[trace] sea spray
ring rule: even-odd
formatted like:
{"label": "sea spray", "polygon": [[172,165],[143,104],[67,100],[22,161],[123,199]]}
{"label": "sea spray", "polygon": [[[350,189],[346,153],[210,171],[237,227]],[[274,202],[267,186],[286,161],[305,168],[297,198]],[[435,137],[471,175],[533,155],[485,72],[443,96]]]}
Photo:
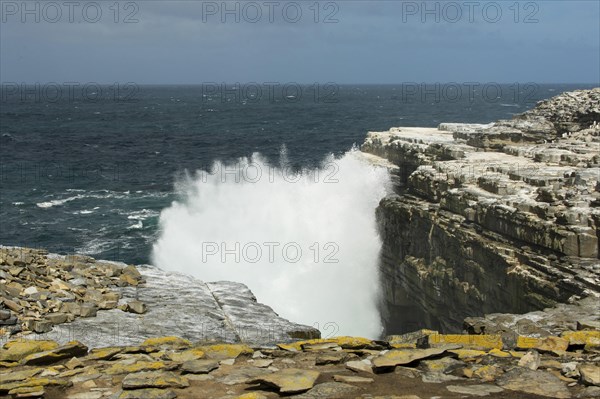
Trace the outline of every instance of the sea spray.
{"label": "sea spray", "polygon": [[357,335],[375,338],[382,332],[377,306],[379,291],[378,258],[381,245],[375,221],[375,208],[391,186],[388,170],[369,164],[358,150],[351,150],[340,158],[327,157],[318,169],[295,171],[288,167],[283,153],[281,165],[274,167],[258,154],[231,164],[215,163],[210,173],[200,171],[177,181],[176,187],[181,199],[162,211],[160,218],[160,235],[153,248],[153,263],[163,269],[184,272],[206,281],[230,280],[244,283],[253,291],[259,301],[270,306],[283,317],[321,329],[323,335]]}

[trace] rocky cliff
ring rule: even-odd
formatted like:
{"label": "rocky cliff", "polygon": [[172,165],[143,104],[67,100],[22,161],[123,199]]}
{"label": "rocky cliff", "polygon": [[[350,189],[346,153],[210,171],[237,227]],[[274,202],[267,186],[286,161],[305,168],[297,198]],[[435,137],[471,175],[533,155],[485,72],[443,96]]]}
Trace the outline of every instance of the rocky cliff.
{"label": "rocky cliff", "polygon": [[384,245],[380,265],[384,294],[382,312],[387,333],[406,332],[425,327],[449,331],[461,331],[464,317],[501,312],[522,313],[600,293],[599,228],[600,216],[600,89],[565,93],[539,104],[532,110],[511,119],[483,125],[445,123],[436,128],[394,128],[386,132],[369,132],[361,151],[386,159],[394,164],[395,194],[382,200],[377,210],[377,217]]}

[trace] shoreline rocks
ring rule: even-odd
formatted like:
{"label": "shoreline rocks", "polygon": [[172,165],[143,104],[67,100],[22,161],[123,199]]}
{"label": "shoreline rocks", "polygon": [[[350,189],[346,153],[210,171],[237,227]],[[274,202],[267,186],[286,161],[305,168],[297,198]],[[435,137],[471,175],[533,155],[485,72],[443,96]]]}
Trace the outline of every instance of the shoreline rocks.
{"label": "shoreline rocks", "polygon": [[11,247],[0,247],[0,279],[2,283],[0,290],[0,332],[12,335],[20,332],[29,333],[46,333],[51,331],[54,326],[73,321],[78,318],[95,317],[99,309],[107,310],[116,308],[121,296],[115,288],[127,286],[136,286],[145,282],[134,266],[122,267],[114,263],[97,261],[90,257],[78,255],[64,256],[49,254],[45,250]]}
{"label": "shoreline rocks", "polygon": [[[258,303],[250,290],[243,284],[223,281],[207,283],[183,274],[166,272],[149,265],[132,266],[114,262],[97,261],[90,257],[62,256],[34,249],[0,247],[0,308],[13,326],[0,326],[0,342],[5,342],[8,338],[25,336],[36,339],[56,341],[63,344],[76,339],[91,348],[114,346],[135,346],[149,338],[174,334],[189,340],[211,342],[245,343],[259,345],[321,337],[317,329],[291,322],[278,316],[269,306]],[[10,309],[13,303],[19,314]],[[20,270],[14,270],[16,260]]]}
{"label": "shoreline rocks", "polygon": [[[427,330],[408,334],[402,338],[408,349],[394,349],[398,336],[376,341],[355,337],[337,337],[285,343],[267,347],[222,343],[208,346],[173,336],[148,339],[138,346],[128,346],[90,350],[77,341],[61,346],[54,342],[21,339],[8,342],[0,351],[1,363],[0,397],[59,397],[68,399],[97,398],[123,399],[140,398],[217,398],[221,399],[294,397],[303,398],[370,398],[375,395],[399,395],[399,386],[407,397],[421,399],[437,396],[447,398],[486,396],[492,398],[518,397],[523,398],[579,398],[594,397],[600,388],[600,350],[585,348],[575,339],[565,350],[555,351],[522,348],[493,338],[493,347],[482,350],[469,349],[470,343],[487,337],[480,335],[446,335]],[[600,330],[588,329],[568,332],[574,334],[597,335]],[[328,356],[330,362],[318,362]]]}

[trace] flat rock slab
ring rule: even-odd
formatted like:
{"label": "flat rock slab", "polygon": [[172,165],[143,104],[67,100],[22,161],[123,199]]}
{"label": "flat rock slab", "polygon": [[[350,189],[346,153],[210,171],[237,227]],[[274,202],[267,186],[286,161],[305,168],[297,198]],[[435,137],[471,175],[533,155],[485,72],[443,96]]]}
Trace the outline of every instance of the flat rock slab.
{"label": "flat rock slab", "polygon": [[2,373],[2,377],[0,377],[0,383],[5,384],[13,382],[22,381],[30,378],[42,372],[43,368],[36,368],[32,369],[22,370],[9,372],[3,371]]}
{"label": "flat rock slab", "polygon": [[579,365],[578,369],[581,375],[582,381],[587,384],[590,385],[600,386],[600,367],[596,366],[592,364],[583,364]]}
{"label": "flat rock slab", "polygon": [[123,389],[157,388],[185,388],[190,386],[189,382],[186,378],[171,372],[140,372],[127,375],[122,382]]}
{"label": "flat rock slab", "polygon": [[324,353],[318,355],[315,361],[316,365],[338,364],[344,362],[348,356],[348,354],[344,352],[330,352]]}
{"label": "flat rock slab", "polygon": [[274,361],[271,359],[260,359],[258,360],[253,360],[251,364],[256,367],[262,368],[266,368],[272,365]]}
{"label": "flat rock slab", "polygon": [[559,378],[552,374],[541,370],[532,370],[525,368],[518,367],[511,370],[497,380],[497,384],[506,389],[555,398],[571,398],[571,395],[564,383]]}
{"label": "flat rock slab", "polygon": [[256,383],[265,384],[277,388],[280,393],[299,393],[311,389],[318,378],[320,374],[318,371],[291,368],[287,369],[281,370],[272,374],[255,379],[250,383]]}
{"label": "flat rock slab", "polygon": [[243,384],[255,379],[263,376],[272,373],[272,371],[262,368],[249,366],[247,367],[242,367],[238,369],[235,369],[227,373],[223,378],[218,381],[226,385],[230,385]]}
{"label": "flat rock slab", "polygon": [[[98,311],[96,317],[76,318],[72,323],[55,325],[52,330],[43,334],[35,335],[36,339],[47,339],[63,343],[74,338],[91,348],[103,346],[138,346],[145,340],[153,337],[174,335],[193,341],[245,342],[254,345],[268,345],[278,342],[287,342],[293,337],[308,339],[319,337],[319,331],[315,328],[291,322],[279,316],[268,306],[257,302],[252,292],[244,284],[228,282],[207,283],[184,274],[164,271],[154,266],[141,265],[137,267],[146,283],[142,286],[133,287],[129,286],[115,288],[123,303],[138,307],[134,301],[138,300],[147,306],[147,311],[141,314],[125,312],[119,309],[114,309]],[[115,267],[122,268],[124,264],[114,263]],[[226,319],[232,323],[222,323]]]}
{"label": "flat rock slab", "polygon": [[69,395],[67,399],[99,399],[103,397],[103,392],[97,391],[93,391],[95,392],[83,392],[70,395]]}
{"label": "flat rock slab", "polygon": [[9,392],[10,395],[15,398],[43,398],[45,393],[43,386],[33,386],[31,387],[23,387],[14,389]]}
{"label": "flat rock slab", "polygon": [[334,375],[333,377],[334,381],[338,382],[347,383],[370,383],[374,382],[374,378],[369,378],[356,376],[338,375]]}
{"label": "flat rock slab", "polygon": [[418,360],[424,359],[439,355],[445,352],[448,348],[431,348],[427,349],[403,350],[392,350],[374,359],[373,364],[375,368],[395,367],[401,365],[406,365]]}
{"label": "flat rock slab", "polygon": [[18,340],[11,341],[5,344],[0,351],[0,361],[9,361],[14,362],[22,360],[29,355],[54,349],[59,346],[55,341],[18,339]]}
{"label": "flat rock slab", "polygon": [[22,360],[22,363],[28,365],[44,365],[54,363],[64,359],[80,356],[85,356],[88,351],[88,347],[77,341],[74,341],[67,344],[48,351],[36,353],[29,355]]}
{"label": "flat rock slab", "polygon": [[498,386],[481,384],[482,385],[449,385],[446,387],[450,392],[468,395],[477,396],[488,396],[492,393],[498,393],[503,391],[504,389]]}
{"label": "flat rock slab", "polygon": [[186,373],[197,374],[206,374],[213,370],[217,369],[219,366],[219,362],[215,360],[205,359],[198,360],[192,360],[184,362],[181,367],[181,370]]}
{"label": "flat rock slab", "polygon": [[313,399],[345,397],[353,397],[348,395],[354,394],[361,389],[360,388],[348,384],[336,382],[332,382],[328,383],[322,383],[315,386],[307,392],[303,394],[293,397],[296,399]]}
{"label": "flat rock slab", "polygon": [[446,382],[451,381],[461,380],[461,378],[453,375],[447,374],[445,374],[441,372],[427,372],[429,373],[424,373],[421,377],[423,382],[426,383],[442,383]]}
{"label": "flat rock slab", "polygon": [[361,360],[359,361],[350,361],[345,364],[347,368],[353,371],[360,372],[365,372],[373,374],[373,368],[371,362],[366,362]]}
{"label": "flat rock slab", "polygon": [[178,396],[174,391],[167,389],[162,389],[150,388],[148,389],[141,389],[128,391],[124,391],[119,395],[118,399],[174,399]]}
{"label": "flat rock slab", "polygon": [[334,349],[341,350],[341,346],[340,348],[337,343],[333,342],[327,342],[325,343],[306,344],[302,345],[302,349],[305,351],[321,351],[329,349]]}

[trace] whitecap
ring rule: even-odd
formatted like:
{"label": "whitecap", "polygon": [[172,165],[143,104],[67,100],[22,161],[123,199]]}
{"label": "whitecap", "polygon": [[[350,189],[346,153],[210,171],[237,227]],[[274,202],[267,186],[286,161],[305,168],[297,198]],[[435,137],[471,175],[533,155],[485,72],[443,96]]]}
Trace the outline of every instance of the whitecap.
{"label": "whitecap", "polygon": [[50,208],[56,206],[60,206],[68,202],[76,200],[85,197],[81,195],[75,195],[77,196],[69,197],[64,199],[54,200],[43,202],[37,203],[36,205],[41,208]]}
{"label": "whitecap", "polygon": [[143,224],[142,220],[140,220],[135,224],[130,226],[127,228],[131,230],[134,229],[141,229],[143,228]]}

